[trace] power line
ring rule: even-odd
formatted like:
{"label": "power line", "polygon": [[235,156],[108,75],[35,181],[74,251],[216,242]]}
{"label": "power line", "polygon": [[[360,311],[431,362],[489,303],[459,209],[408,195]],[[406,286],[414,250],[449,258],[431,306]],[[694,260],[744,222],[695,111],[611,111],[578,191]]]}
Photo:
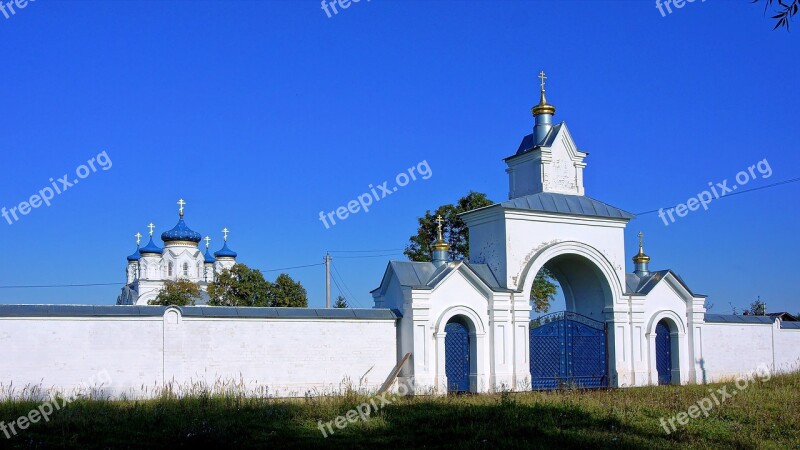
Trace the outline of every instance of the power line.
{"label": "power line", "polygon": [[[782,185],[796,182],[800,181],[800,177],[795,178],[774,183],[767,185],[749,189],[735,192],[718,197],[717,199],[725,198],[740,194],[751,192],[764,189],[775,187]],[[665,209],[674,208],[678,205],[672,205],[672,206],[661,208],[639,213],[636,214],[637,216],[649,214]]]}
{"label": "power line", "polygon": [[319,263],[290,267],[280,268],[276,269],[262,270],[262,272],[273,272],[287,270],[312,267],[324,265],[326,263],[322,262],[324,263]]}
{"label": "power line", "polygon": [[357,303],[359,307],[363,307],[356,297],[352,292],[349,287],[344,280],[344,279],[338,271],[338,270],[335,265],[331,264],[333,268],[335,273],[340,279],[345,288],[348,292],[353,300]]}

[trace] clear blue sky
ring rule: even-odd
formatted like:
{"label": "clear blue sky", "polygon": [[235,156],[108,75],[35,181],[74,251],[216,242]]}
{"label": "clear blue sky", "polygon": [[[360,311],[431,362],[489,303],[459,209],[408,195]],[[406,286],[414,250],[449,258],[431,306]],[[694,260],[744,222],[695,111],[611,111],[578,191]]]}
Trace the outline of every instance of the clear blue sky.
{"label": "clear blue sky", "polygon": [[[0,15],[0,86],[2,173],[1,207],[13,207],[104,150],[114,164],[108,171],[98,171],[12,225],[0,218],[0,285],[124,282],[125,257],[135,249],[133,234],[155,221],[158,235],[176,223],[177,198],[187,199],[187,224],[221,246],[221,228],[232,229],[230,245],[247,265],[266,270],[321,262],[326,250],[401,249],[416,229],[418,215],[476,189],[501,202],[508,194],[502,158],[511,155],[533,124],[529,108],[537,101],[538,71],[548,71],[548,99],[558,108],[556,119],[566,121],[579,147],[590,154],[585,174],[588,195],[636,213],[679,203],[767,157],[773,176],[748,183],[750,188],[800,176],[798,34],[774,30],[762,7],[743,0],[695,1],[663,18],[651,1],[498,1],[476,2],[364,0],[328,19],[318,1],[37,1],[7,19]],[[636,232],[644,231],[653,269],[675,269],[696,292],[708,294],[718,313],[748,304],[760,294],[771,310],[800,311],[795,285],[799,182],[720,200],[666,227],[655,213],[632,220],[625,235],[627,256],[635,254]],[[321,210],[330,211],[425,159],[434,176],[413,183],[328,230],[317,218]],[[120,286],[57,289],[0,289],[1,303],[114,303]],[[390,256],[357,259],[337,252],[333,263],[361,306],[368,306]],[[318,266],[288,271],[308,288],[311,306],[324,305],[324,269]]]}

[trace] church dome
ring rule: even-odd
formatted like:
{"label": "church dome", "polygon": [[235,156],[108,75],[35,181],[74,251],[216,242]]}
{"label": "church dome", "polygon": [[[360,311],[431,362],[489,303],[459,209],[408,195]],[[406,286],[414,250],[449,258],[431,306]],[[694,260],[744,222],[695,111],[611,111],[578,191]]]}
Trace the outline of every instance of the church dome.
{"label": "church dome", "polygon": [[204,263],[207,264],[213,264],[215,261],[214,255],[213,257],[207,247],[206,250],[204,257]]}
{"label": "church dome", "polygon": [[185,223],[181,215],[179,221],[173,229],[166,231],[161,235],[161,239],[166,243],[179,241],[190,242],[197,244],[202,240],[202,236],[198,233],[190,229]]}
{"label": "church dome", "polygon": [[154,243],[151,234],[148,244],[144,247],[139,250],[139,255],[143,256],[147,254],[155,254],[162,255],[163,250]]}
{"label": "church dome", "polygon": [[227,242],[225,242],[222,248],[218,251],[213,254],[217,258],[235,258],[239,255],[237,253],[229,249],[228,245],[227,247]]}
{"label": "church dome", "polygon": [[135,262],[139,261],[140,257],[140,254],[139,249],[137,246],[137,250],[132,254],[127,257],[127,261],[130,262]]}

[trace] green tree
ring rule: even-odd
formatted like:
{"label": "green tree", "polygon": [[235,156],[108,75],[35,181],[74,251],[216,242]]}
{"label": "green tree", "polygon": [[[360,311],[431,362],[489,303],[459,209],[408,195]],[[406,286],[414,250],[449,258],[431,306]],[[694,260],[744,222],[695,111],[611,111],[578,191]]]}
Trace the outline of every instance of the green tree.
{"label": "green tree", "polygon": [[[418,229],[416,235],[410,237],[409,242],[405,249],[404,254],[412,261],[428,262],[432,260],[431,244],[437,239],[437,229],[436,216],[441,215],[443,219],[443,236],[450,246],[449,255],[450,260],[469,259],[469,232],[465,222],[457,215],[465,212],[492,205],[494,203],[483,193],[471,191],[454,204],[440,205],[433,213],[428,209],[422,217],[418,218]],[[537,312],[547,312],[557,290],[557,286],[552,282],[553,278],[552,274],[547,268],[543,268],[536,276],[531,292],[531,299]]]}
{"label": "green tree", "polygon": [[269,290],[267,294],[269,301],[269,306],[278,307],[308,307],[307,292],[300,282],[295,282],[289,275],[281,273],[276,279],[274,283],[270,283]]}
{"label": "green tree", "polygon": [[210,299],[208,304],[212,306],[270,306],[268,296],[270,289],[270,283],[266,281],[259,270],[251,269],[246,265],[237,263],[230,270],[226,269],[219,274],[213,282],[209,283],[208,292]]}
{"label": "green tree", "polygon": [[[776,14],[771,17],[777,21],[773,29],[774,30],[780,27],[785,27],[788,33],[791,21],[800,9],[800,0],[764,0],[765,8],[765,15],[770,7],[777,3],[778,7],[774,11]],[[753,0],[752,3],[756,3],[760,0]]]}
{"label": "green tree", "polygon": [[349,306],[345,298],[341,295],[339,295],[336,300],[334,305],[332,306],[335,308],[348,308]]}
{"label": "green tree", "polygon": [[437,229],[436,216],[441,215],[443,219],[443,236],[450,246],[449,255],[451,260],[467,259],[469,254],[469,239],[467,226],[458,214],[494,204],[485,194],[472,191],[454,204],[447,204],[440,206],[432,213],[428,210],[423,217],[418,218],[418,227],[417,234],[410,237],[409,242],[405,249],[404,253],[410,260],[415,261],[427,262],[432,260],[431,244],[437,239]]}
{"label": "green tree", "polygon": [[533,303],[534,312],[545,313],[549,311],[552,302],[557,291],[557,286],[553,283],[554,277],[551,271],[544,266],[536,275],[531,291],[530,299]]}
{"label": "green tree", "polygon": [[759,298],[751,304],[746,312],[747,314],[752,315],[762,316],[766,315],[766,303],[762,301],[759,296]]}
{"label": "green tree", "polygon": [[200,297],[200,290],[198,284],[187,280],[180,280],[176,281],[168,280],[158,294],[156,298],[149,301],[148,305],[173,306],[194,306]]}

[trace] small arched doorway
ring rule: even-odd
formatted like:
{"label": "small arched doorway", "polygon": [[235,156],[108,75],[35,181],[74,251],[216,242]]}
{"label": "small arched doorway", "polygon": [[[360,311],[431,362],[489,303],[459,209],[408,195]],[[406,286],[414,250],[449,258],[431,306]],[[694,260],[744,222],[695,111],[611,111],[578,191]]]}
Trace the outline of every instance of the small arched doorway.
{"label": "small arched doorway", "polygon": [[666,319],[662,319],[656,326],[656,340],[655,347],[656,355],[656,366],[658,377],[658,385],[664,385],[672,384],[672,363],[673,355],[671,330],[669,324]]}
{"label": "small arched doorway", "polygon": [[455,316],[448,321],[445,327],[445,372],[447,380],[447,391],[457,393],[470,391],[470,369],[472,365],[471,350],[472,344],[468,325],[465,318],[459,316]]}

